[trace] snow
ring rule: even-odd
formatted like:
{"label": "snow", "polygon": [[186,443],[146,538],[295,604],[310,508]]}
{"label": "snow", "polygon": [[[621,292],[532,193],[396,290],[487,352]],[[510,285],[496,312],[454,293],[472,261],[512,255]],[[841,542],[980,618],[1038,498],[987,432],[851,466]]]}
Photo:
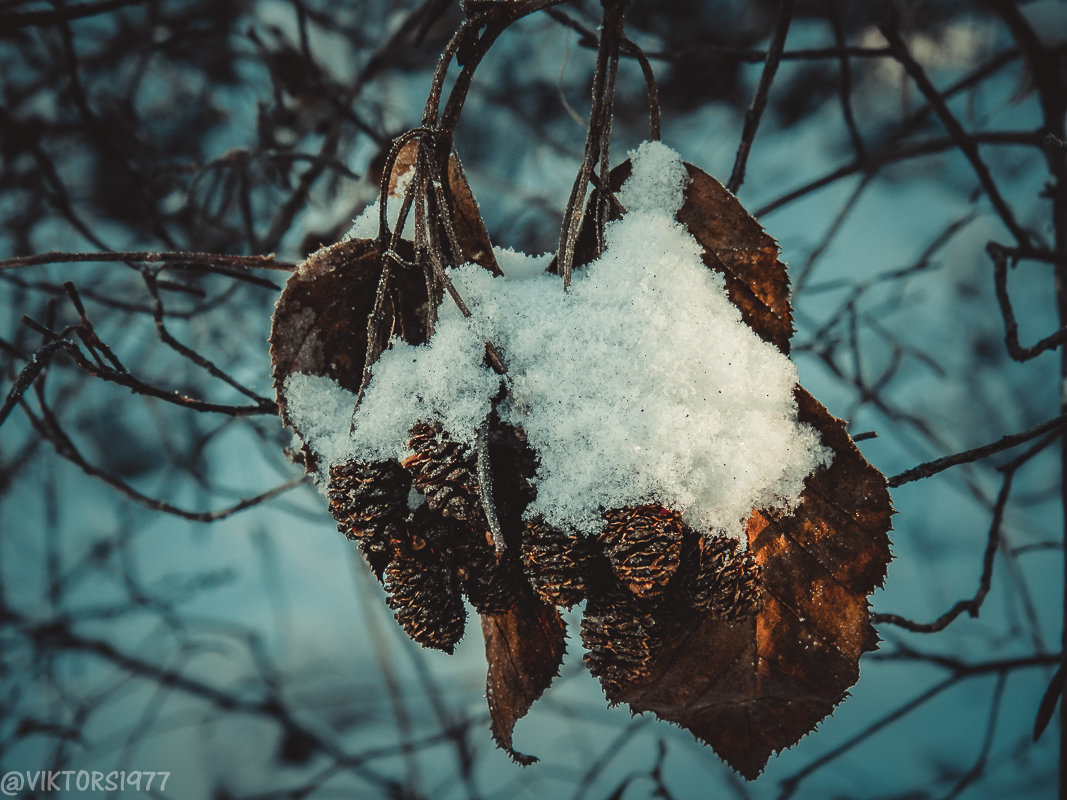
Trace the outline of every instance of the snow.
{"label": "snow", "polygon": [[813,429],[798,422],[793,392],[798,379],[793,362],[750,330],[726,295],[722,277],[703,266],[700,244],[675,219],[687,178],[682,160],[663,144],[646,142],[630,154],[634,171],[617,196],[628,212],[606,229],[607,248],[599,260],[576,272],[568,292],[558,277],[543,272],[549,259],[501,250],[502,279],[471,263],[452,271],[452,280],[472,313],[465,319],[446,298],[433,338],[418,347],[395,340],[376,365],[362,404],[352,418],[353,397],[325,378],[293,375],[285,387],[290,416],[312,446],[326,461],[401,459],[407,454],[408,431],[415,421],[439,421],[455,439],[472,444],[503,380],[484,364],[484,342],[493,341],[507,366],[506,395],[498,410],[503,420],[522,426],[539,459],[537,498],[526,511],[557,526],[590,534],[600,530],[603,509],[654,502],[678,510],[696,529],[742,537],[745,521],[754,508],[789,510],[798,504],[805,478],[832,458]]}
{"label": "snow", "polygon": [[616,196],[624,208],[631,214],[635,212],[664,213],[672,217],[681,208],[684,190],[688,182],[688,175],[683,163],[676,153],[660,143],[647,141],[629,153],[633,171]]}
{"label": "snow", "polygon": [[[347,240],[354,239],[376,239],[379,233],[380,219],[380,196],[361,212],[343,238]],[[403,198],[414,172],[410,168],[398,175],[395,186],[390,192],[387,201],[386,213],[390,230],[395,230],[403,203]],[[410,209],[405,221],[404,236],[410,239],[414,236],[414,212]]]}
{"label": "snow", "polygon": [[303,438],[312,448],[322,461],[320,473],[315,476],[324,487],[329,465],[346,462],[351,451],[350,425],[344,421],[351,419],[356,403],[356,396],[331,379],[302,373],[294,373],[286,380],[284,391],[288,415]]}

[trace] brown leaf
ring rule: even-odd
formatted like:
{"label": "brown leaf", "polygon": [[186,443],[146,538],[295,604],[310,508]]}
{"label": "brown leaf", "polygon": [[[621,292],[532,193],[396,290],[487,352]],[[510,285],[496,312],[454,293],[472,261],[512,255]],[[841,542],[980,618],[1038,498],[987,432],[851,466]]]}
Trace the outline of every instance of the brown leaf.
{"label": "brown leaf", "polygon": [[453,223],[462,254],[465,259],[483,266],[497,276],[503,275],[498,265],[478,205],[470,188],[458,156],[453,152],[449,162],[447,190],[450,196],[453,213]]}
{"label": "brown leaf", "polygon": [[691,181],[685,191],[685,202],[676,217],[704,248],[703,259],[708,268],[724,274],[729,298],[741,310],[743,320],[762,338],[787,354],[793,329],[789,297],[789,280],[785,265],[778,259],[779,245],[745,209],[737,199],[717,181],[695,166],[685,164]]}
{"label": "brown leaf", "polygon": [[[715,585],[716,599],[708,602],[693,579],[692,552],[685,552],[678,576],[661,603],[643,613],[646,638],[639,637],[640,670],[614,670],[600,677],[610,701],[628,702],[635,711],[650,711],[691,731],[747,778],[759,775],[771,753],[792,745],[829,713],[858,678],[858,657],[878,641],[869,621],[867,596],[883,579],[890,556],[888,534],[892,509],[884,477],[860,455],[841,423],[803,389],[796,387],[799,418],[815,427],[835,454],[834,463],[807,479],[802,503],[793,515],[775,518],[755,510],[747,528],[752,568],[737,560]],[[724,276],[728,295],[756,334],[787,354],[792,330],[788,277],[776,243],[729,192],[705,172],[686,164],[690,180],[677,218],[702,245],[704,264]],[[588,263],[598,256],[592,218],[597,198],[593,193],[577,245],[576,263]],[[612,171],[608,187],[616,192],[631,172],[628,160]],[[737,609],[725,606],[727,587],[738,595]]]}
{"label": "brown leaf", "polygon": [[491,717],[491,729],[495,742],[520,764],[527,765],[536,762],[537,758],[516,752],[512,745],[512,735],[515,724],[541,695],[557,675],[565,650],[565,626],[555,608],[526,593],[517,605],[503,614],[482,614],[482,626],[488,663],[487,696]]}
{"label": "brown leaf", "polygon": [[[270,339],[274,381],[278,404],[286,424],[292,424],[287,415],[283,388],[286,379],[295,372],[331,378],[350,391],[359,392],[367,351],[367,321],[373,309],[381,275],[378,244],[373,240],[360,239],[343,241],[317,251],[308,258],[288,280],[275,308]],[[407,341],[418,343],[426,340],[423,322],[427,295],[423,276],[412,271],[393,270],[389,288],[384,299],[385,331],[401,335]]]}
{"label": "brown leaf", "polygon": [[[377,240],[359,239],[339,242],[323,248],[310,255],[290,277],[275,307],[270,338],[274,382],[278,404],[285,424],[293,426],[287,414],[283,388],[286,379],[295,372],[329,377],[350,391],[359,392],[368,351],[367,324],[380,288],[383,292],[381,339],[373,343],[372,353],[379,353],[394,334],[413,344],[425,342],[428,295],[424,276],[416,270],[391,269],[387,287],[380,287],[382,272],[381,251]],[[496,275],[500,274],[480,213],[457,156],[451,155],[444,188],[451,206],[454,227],[463,259],[481,264]],[[418,143],[413,141],[402,147],[389,179],[389,190],[394,202],[398,202],[398,180],[414,166]],[[415,254],[410,242],[402,241],[398,249],[400,256],[412,262]],[[309,470],[315,468],[309,453],[305,453],[305,463]]]}
{"label": "brown leaf", "polygon": [[[502,275],[494,255],[489,237],[476,202],[457,154],[453,151],[449,160],[445,190],[449,197],[455,233],[464,259],[482,265],[496,275]],[[401,148],[390,177],[388,191],[392,197],[401,197],[397,183],[414,168],[420,144],[418,140],[411,140]]]}
{"label": "brown leaf", "polygon": [[858,678],[858,657],[876,646],[877,637],[869,622],[867,594],[882,581],[890,554],[887,534],[892,510],[884,478],[853,446],[841,421],[833,417],[804,390],[796,390],[801,420],[814,426],[835,453],[834,464],[809,477],[801,507],[794,514],[775,519],[756,511],[748,523],[749,550],[760,567],[763,585],[760,611],[732,622],[676,606],[656,619],[657,640],[647,679],[636,680],[618,692],[617,699],[628,703],[636,711],[650,711],[691,731],[749,780],[760,774],[771,754],[795,743],[829,713]]}

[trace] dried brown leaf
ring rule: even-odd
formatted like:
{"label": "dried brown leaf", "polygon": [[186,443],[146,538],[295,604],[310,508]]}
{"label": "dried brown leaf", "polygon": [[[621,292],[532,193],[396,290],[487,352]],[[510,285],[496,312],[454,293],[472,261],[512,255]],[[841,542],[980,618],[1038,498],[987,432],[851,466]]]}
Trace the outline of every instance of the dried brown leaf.
{"label": "dried brown leaf", "polygon": [[[740,571],[729,584],[738,590],[737,608],[729,608],[723,596],[706,603],[692,585],[692,565],[681,564],[678,582],[664,602],[645,614],[639,670],[616,670],[602,683],[611,701],[628,703],[636,711],[650,711],[691,731],[748,779],[759,775],[771,754],[795,743],[835,708],[858,678],[859,655],[876,646],[877,638],[869,620],[867,595],[882,582],[890,555],[887,533],[893,513],[885,478],[861,456],[840,421],[798,385],[796,395],[800,420],[814,426],[835,455],[833,463],[808,478],[800,507],[790,516],[778,517],[754,511],[748,526],[749,552],[756,568],[735,565]],[[677,218],[703,246],[703,263],[724,276],[729,297],[758,336],[788,354],[792,328],[788,274],[778,258],[779,247],[730,192],[697,167],[686,165],[690,180]],[[587,263],[597,256],[591,212],[587,212],[577,249],[577,263]],[[616,192],[631,172],[627,161],[612,171],[609,188]]]}
{"label": "dried brown leaf", "polygon": [[678,221],[684,225],[703,247],[703,259],[708,268],[723,273],[729,298],[739,309],[745,322],[762,338],[787,354],[793,329],[789,295],[789,277],[785,266],[778,258],[780,246],[745,209],[737,199],[717,181],[695,166],[686,164],[690,180],[685,192],[683,205],[677,215]]}
{"label": "dried brown leaf", "polygon": [[877,637],[869,621],[867,594],[882,581],[890,555],[887,532],[892,511],[884,478],[859,454],[839,421],[802,389],[797,390],[800,419],[814,426],[835,453],[835,462],[809,478],[801,507],[794,514],[776,519],[756,511],[747,525],[749,550],[762,571],[762,600],[759,612],[730,622],[692,609],[657,617],[659,633],[647,679],[634,681],[614,698],[628,703],[636,711],[650,711],[693,732],[747,779],[759,775],[771,754],[795,743],[835,708],[858,678],[858,657],[876,646]]}
{"label": "dried brown leaf", "polygon": [[511,744],[515,723],[524,716],[557,675],[565,650],[565,625],[555,608],[526,593],[516,605],[503,614],[482,614],[482,625],[488,665],[487,696],[491,717],[491,729],[495,742],[520,764],[527,765],[537,761],[536,757],[516,752]]}
{"label": "dried brown leaf", "polygon": [[[380,244],[372,239],[352,239],[327,246],[310,255],[288,279],[274,311],[270,341],[274,383],[280,412],[286,424],[292,426],[286,410],[283,388],[287,377],[296,372],[332,378],[345,388],[357,393],[361,385],[368,351],[367,326],[378,292],[383,291],[379,340],[373,343],[372,354],[381,351],[394,334],[413,344],[425,341],[428,298],[425,277],[416,270],[391,269],[387,285],[381,287],[382,263]],[[457,156],[451,155],[444,188],[451,210],[455,232],[463,260],[479,263],[495,274],[500,274],[480,213]],[[389,190],[394,202],[399,202],[398,180],[414,166],[418,143],[413,141],[402,147],[389,179]],[[410,242],[401,241],[397,249],[400,256],[412,262],[415,254]],[[315,469],[310,453],[304,452],[307,469]]]}
{"label": "dried brown leaf", "polygon": [[[315,252],[290,276],[275,308],[270,339],[274,381],[279,408],[287,425],[293,427],[285,409],[284,383],[291,374],[300,373],[329,377],[349,391],[359,392],[367,353],[367,322],[373,310],[381,276],[378,244],[373,240],[358,239],[340,242]],[[391,333],[415,344],[425,340],[424,319],[427,300],[425,283],[421,275],[411,271],[393,270],[383,304],[383,341],[377,342],[377,349],[382,349]]]}
{"label": "dried brown leaf", "polygon": [[[450,156],[447,174],[447,181],[443,187],[447,193],[452,213],[452,223],[464,260],[480,264],[496,275],[502,274],[496,261],[488,234],[483,222],[477,202],[470,188],[458,156],[454,151]],[[388,191],[392,197],[399,197],[403,194],[399,189],[402,180],[415,166],[420,145],[419,140],[411,140],[401,148],[390,176]]]}

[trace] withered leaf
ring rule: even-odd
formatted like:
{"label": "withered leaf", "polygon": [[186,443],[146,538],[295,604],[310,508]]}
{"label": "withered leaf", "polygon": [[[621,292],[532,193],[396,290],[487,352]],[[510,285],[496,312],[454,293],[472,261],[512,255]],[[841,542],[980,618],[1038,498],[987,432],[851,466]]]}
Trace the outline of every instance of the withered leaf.
{"label": "withered leaf", "polygon": [[[878,642],[869,620],[867,595],[882,582],[890,555],[888,533],[893,512],[885,478],[861,456],[840,421],[799,386],[795,389],[799,419],[813,426],[834,454],[833,464],[808,477],[800,506],[792,515],[775,517],[755,509],[748,525],[749,562],[732,561],[726,580],[714,581],[715,598],[706,597],[693,578],[692,551],[685,551],[679,575],[662,604],[643,611],[642,635],[627,659],[641,661],[640,669],[606,671],[604,652],[589,651],[609,700],[628,703],[635,712],[650,711],[691,731],[748,779],[759,775],[771,754],[795,743],[830,713],[857,680],[859,656]],[[702,245],[704,264],[723,275],[729,296],[755,334],[787,354],[792,330],[788,275],[778,257],[779,247],[732,194],[705,172],[686,164],[690,180],[677,218]],[[576,263],[587,263],[597,257],[592,211],[598,199],[593,193],[576,249]],[[631,172],[629,161],[612,170],[609,187],[616,192]],[[733,608],[725,599],[726,587],[738,595]],[[589,604],[599,620],[606,615],[592,599]],[[598,631],[596,620],[583,623],[583,630]]]}
{"label": "withered leaf", "polygon": [[[374,239],[352,239],[327,246],[310,255],[289,278],[274,311],[270,340],[275,390],[283,421],[290,426],[283,389],[286,378],[297,372],[332,378],[348,391],[359,392],[368,351],[367,322],[373,310],[382,274],[381,247]],[[428,297],[424,276],[416,270],[393,269],[383,295],[381,339],[371,351],[379,353],[394,334],[415,345],[425,341]],[[494,274],[500,274],[480,213],[457,156],[451,155],[445,187],[463,260],[482,264]],[[417,143],[411,141],[402,149],[388,181],[393,202],[398,202],[398,179],[413,167]],[[397,249],[401,257],[413,262],[415,253],[410,242],[402,241]],[[305,464],[310,470],[315,468],[309,453],[305,452]]]}
{"label": "withered leaf", "polygon": [[[447,181],[442,183],[450,204],[454,230],[464,260],[479,264],[498,276],[502,274],[497,263],[477,202],[470,188],[458,155],[453,151],[450,156],[447,173]],[[400,180],[414,168],[421,142],[412,139],[401,148],[390,176],[388,191],[392,197],[401,197]]]}
{"label": "withered leaf", "polygon": [[556,677],[565,652],[565,625],[556,609],[526,592],[516,605],[502,614],[482,614],[482,626],[488,664],[487,687],[486,691],[491,717],[491,729],[495,742],[520,764],[526,765],[536,762],[536,757],[516,752],[512,745],[513,728]]}
{"label": "withered leaf", "polygon": [[856,450],[839,419],[834,418],[804,390],[797,389],[800,419],[814,426],[835,453],[834,464],[809,477],[802,504],[795,514],[776,519],[755,511],[747,526],[750,552],[761,569],[762,600],[759,612],[731,621],[694,610],[673,613],[659,635],[647,676],[618,691],[615,699],[626,702],[636,711],[650,711],[693,732],[747,779],[759,775],[771,754],[795,743],[835,708],[858,678],[858,657],[876,646],[877,637],[869,621],[867,594],[881,582],[890,556],[887,532],[892,511],[884,479]]}
{"label": "withered leaf", "polygon": [[684,225],[703,247],[703,261],[709,268],[723,274],[730,299],[739,309],[745,322],[762,338],[787,354],[793,329],[789,297],[789,277],[785,266],[778,258],[780,246],[745,209],[737,199],[715,179],[691,164],[685,164],[690,180],[684,195],[684,203],[677,215],[678,221]]}
{"label": "withered leaf", "polygon": [[[362,381],[368,341],[367,322],[373,310],[381,275],[378,243],[373,240],[358,239],[340,242],[314,252],[289,278],[275,308],[270,339],[276,399],[284,422],[293,427],[287,411],[284,389],[285,381],[295,372],[331,378],[348,391],[358,392]],[[427,291],[422,275],[413,271],[393,270],[384,298],[382,311],[385,322],[376,349],[380,351],[394,333],[415,344],[425,340],[424,318],[426,313]],[[312,455],[305,447],[305,465],[309,471],[316,469]]]}

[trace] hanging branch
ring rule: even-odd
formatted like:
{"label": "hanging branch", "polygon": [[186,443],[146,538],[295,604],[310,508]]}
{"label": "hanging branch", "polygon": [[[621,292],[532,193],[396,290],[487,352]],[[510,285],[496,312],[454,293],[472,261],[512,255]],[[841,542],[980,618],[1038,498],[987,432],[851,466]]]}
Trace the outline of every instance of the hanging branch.
{"label": "hanging branch", "polygon": [[[401,135],[393,143],[385,163],[379,194],[379,241],[381,245],[381,275],[374,306],[367,324],[367,349],[363,381],[358,395],[361,399],[370,378],[370,366],[377,359],[388,336],[384,336],[386,299],[390,296],[393,265],[423,271],[430,300],[425,329],[427,339],[433,332],[438,298],[447,292],[464,317],[470,317],[470,310],[446,273],[446,267],[464,261],[453,217],[454,201],[449,173],[454,135],[475,71],[497,38],[517,19],[558,4],[564,0],[533,0],[505,4],[466,3],[468,18],[450,40],[439,59],[431,83],[421,125]],[[392,174],[403,148],[412,141],[418,142],[411,177],[404,194],[396,224],[390,232],[387,209]],[[406,220],[414,208],[414,262],[400,256]],[[507,374],[503,359],[493,342],[486,342],[487,361],[498,374]],[[445,82],[454,59],[461,67],[441,111]],[[487,267],[498,273],[491,249],[486,253]]]}
{"label": "hanging branch", "polygon": [[757,89],[751,105],[746,114],[743,132],[736,156],[731,176],[727,184],[727,189],[735,194],[743,183],[748,156],[761,119],[768,100],[770,89],[776,75],[792,19],[793,0],[782,0],[776,27]]}
{"label": "hanging branch", "polygon": [[[586,194],[595,166],[600,165],[600,184],[607,186],[607,174],[610,168],[609,158],[612,105],[619,53],[623,39],[623,16],[628,0],[604,0],[604,9],[593,84],[591,111],[584,157],[569,198],[563,218],[559,242],[557,271],[563,278],[565,287],[569,287],[574,264],[575,249],[584,212]],[[595,213],[597,252],[603,250],[603,226],[606,221],[608,200],[600,193]]]}
{"label": "hanging branch", "polygon": [[[646,90],[649,107],[650,141],[660,141],[660,113],[658,85],[649,58],[643,50],[628,37],[624,36],[622,42],[621,53],[637,60],[646,84]],[[578,33],[582,38],[579,43],[584,46],[599,47],[599,38],[595,33],[558,9],[548,9],[545,14]]]}

